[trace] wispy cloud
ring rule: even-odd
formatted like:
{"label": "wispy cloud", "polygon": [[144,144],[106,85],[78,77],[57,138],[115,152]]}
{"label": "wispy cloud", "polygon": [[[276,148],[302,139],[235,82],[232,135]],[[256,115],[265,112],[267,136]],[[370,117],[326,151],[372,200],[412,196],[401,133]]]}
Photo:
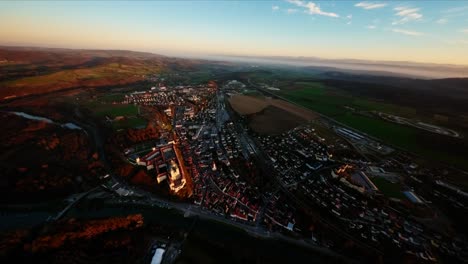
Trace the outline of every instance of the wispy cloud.
{"label": "wispy cloud", "polygon": [[425,34],[421,32],[407,30],[401,29],[392,29],[393,32],[406,35],[411,36],[422,36]]}
{"label": "wispy cloud", "polygon": [[298,12],[298,9],[292,8],[290,8],[285,11],[289,14],[292,14]]}
{"label": "wispy cloud", "polygon": [[396,13],[395,15],[400,17],[402,18],[392,23],[393,25],[404,24],[408,22],[413,21],[421,20],[423,16],[419,11],[421,9],[417,8],[401,7],[397,7],[393,9],[397,12]]}
{"label": "wispy cloud", "polygon": [[272,5],[272,10],[275,11],[276,11],[280,9],[279,6],[275,6],[277,5],[273,6]]}
{"label": "wispy cloud", "polygon": [[468,10],[468,6],[463,6],[459,7],[455,7],[447,9],[441,12],[444,13],[457,13],[461,12],[466,11]]}
{"label": "wispy cloud", "polygon": [[462,17],[467,15],[468,10],[468,6],[460,6],[458,7],[454,7],[441,11],[441,12],[443,15],[443,17],[448,18]]}
{"label": "wispy cloud", "polygon": [[347,25],[351,25],[352,23],[352,18],[353,18],[352,14],[350,14],[346,16],[345,19],[347,22],[346,23]]}
{"label": "wispy cloud", "polygon": [[300,0],[286,0],[286,1],[299,7],[300,7],[304,8],[304,12],[309,14],[312,15],[319,15],[331,17],[339,17],[339,15],[335,13],[331,12],[326,12],[321,9],[320,6],[319,6],[313,2],[307,2]]}
{"label": "wispy cloud", "polygon": [[376,26],[374,25],[368,25],[366,28],[373,30],[371,29],[376,29]]}
{"label": "wispy cloud", "polygon": [[371,2],[363,1],[365,2],[360,2],[356,4],[355,3],[355,7],[359,7],[368,10],[382,8],[388,5],[385,3]]}
{"label": "wispy cloud", "polygon": [[445,18],[441,18],[437,20],[436,19],[435,23],[442,25],[446,24],[448,21],[449,20]]}
{"label": "wispy cloud", "polygon": [[463,29],[459,30],[461,33],[468,34],[468,28]]}

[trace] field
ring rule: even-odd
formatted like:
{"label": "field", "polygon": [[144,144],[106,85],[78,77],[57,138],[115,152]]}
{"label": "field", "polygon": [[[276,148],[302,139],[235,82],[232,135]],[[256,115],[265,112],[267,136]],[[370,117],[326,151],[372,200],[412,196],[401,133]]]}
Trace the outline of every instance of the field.
{"label": "field", "polygon": [[385,196],[400,199],[405,199],[404,195],[401,191],[401,187],[400,185],[396,183],[392,183],[380,177],[375,177],[371,179],[372,181],[379,189]]}
{"label": "field", "polygon": [[124,95],[120,93],[109,93],[100,95],[93,99],[86,97],[86,99],[79,101],[83,104],[81,106],[91,112],[95,116],[100,118],[104,120],[112,120],[112,128],[116,130],[122,129],[133,128],[138,128],[145,127],[148,122],[143,118],[139,115],[138,106],[131,104],[123,104],[117,103],[122,100]]}
{"label": "field", "polygon": [[270,105],[258,113],[254,114],[249,117],[249,126],[257,133],[267,135],[275,135],[280,134],[300,125],[306,121],[299,116],[275,106]]}
{"label": "field", "polygon": [[316,113],[282,100],[269,98],[261,96],[234,95],[228,101],[236,112],[242,115],[248,116],[250,127],[256,132],[262,134],[280,134],[288,130],[298,126],[305,122],[315,120],[318,116]]}
{"label": "field", "polygon": [[416,115],[416,110],[408,107],[403,107],[362,98],[357,98],[337,89],[326,87],[322,84],[318,82],[298,82],[288,84],[293,88],[281,87],[283,89],[277,93],[287,99],[332,118],[337,121],[382,140],[390,144],[415,153],[425,158],[446,162],[464,168],[468,168],[465,160],[468,158],[468,153],[462,150],[458,151],[454,151],[457,146],[461,146],[467,142],[461,140],[455,141],[450,138],[433,134],[414,128],[389,122],[367,115],[360,113],[374,110],[414,118]]}
{"label": "field", "polygon": [[237,95],[233,95],[229,100],[229,102],[236,112],[242,115],[247,115],[251,114],[256,113],[264,109],[268,106],[273,106],[283,110],[301,118],[307,121],[309,121],[317,118],[318,116],[315,112],[311,111],[287,102],[283,100],[275,99],[264,97],[257,96]]}
{"label": "field", "polygon": [[114,104],[97,101],[89,101],[83,105],[89,110],[99,117],[108,117],[112,119],[121,116],[136,116],[138,113],[138,106],[125,104]]}
{"label": "field", "polygon": [[243,95],[233,95],[229,100],[229,102],[233,108],[236,112],[242,115],[247,115],[259,112],[268,106],[268,104],[264,98],[255,97],[251,96]]}
{"label": "field", "polygon": [[134,128],[141,128],[146,126],[147,125],[147,121],[145,119],[137,117],[131,118],[133,117],[122,120],[116,121],[115,120],[112,124],[113,128],[117,130],[121,129]]}

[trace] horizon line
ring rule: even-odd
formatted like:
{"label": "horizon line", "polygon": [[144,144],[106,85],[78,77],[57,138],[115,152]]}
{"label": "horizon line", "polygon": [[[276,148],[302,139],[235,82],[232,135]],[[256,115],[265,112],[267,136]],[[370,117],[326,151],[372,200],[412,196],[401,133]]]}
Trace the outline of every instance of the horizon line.
{"label": "horizon line", "polygon": [[23,48],[36,48],[51,49],[82,50],[115,51],[121,51],[138,52],[169,57],[186,58],[195,58],[207,60],[205,57],[213,56],[232,57],[266,58],[267,59],[274,57],[281,58],[289,58],[298,59],[302,58],[323,60],[328,61],[348,61],[352,60],[362,62],[385,63],[406,64],[404,63],[423,64],[429,64],[441,66],[445,66],[468,67],[468,64],[444,63],[417,61],[386,60],[378,60],[355,58],[331,58],[303,55],[299,56],[283,55],[263,55],[241,54],[234,54],[224,53],[226,54],[215,53],[211,54],[194,52],[188,52],[184,53],[180,51],[148,50],[142,49],[112,48],[114,49],[96,48],[55,46],[48,44],[28,44],[20,43],[16,44],[0,43],[0,47]]}

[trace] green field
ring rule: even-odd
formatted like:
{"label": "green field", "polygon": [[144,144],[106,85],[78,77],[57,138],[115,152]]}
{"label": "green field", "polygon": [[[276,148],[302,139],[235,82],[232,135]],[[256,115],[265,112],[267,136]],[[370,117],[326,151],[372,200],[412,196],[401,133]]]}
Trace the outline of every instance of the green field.
{"label": "green field", "polygon": [[91,102],[85,105],[87,106],[85,107],[92,111],[95,115],[100,117],[104,117],[108,116],[110,118],[114,118],[120,116],[125,116],[127,117],[132,116],[136,116],[138,113],[138,106],[133,105],[129,104],[112,104],[96,102]]}
{"label": "green field", "polygon": [[344,124],[382,140],[387,143],[415,153],[423,157],[433,160],[437,160],[453,164],[462,168],[467,168],[466,157],[461,156],[436,149],[421,143],[419,136],[423,132],[419,129],[385,121],[374,117],[363,115],[346,108],[345,106],[353,108],[357,111],[379,111],[404,116],[415,116],[416,110],[411,108],[398,106],[390,104],[350,96],[345,93],[333,88],[326,87],[319,82],[296,82],[291,85],[296,88],[282,87],[278,94],[305,107],[320,113]]}
{"label": "green field", "polygon": [[128,118],[124,120],[117,121],[113,121],[112,125],[114,129],[118,130],[120,129],[137,128],[146,126],[147,122],[145,119],[136,117],[134,118]]}
{"label": "green field", "polygon": [[148,121],[138,116],[138,106],[131,104],[114,104],[109,102],[119,101],[123,95],[119,94],[109,94],[100,97],[96,100],[88,101],[83,105],[86,109],[90,110],[95,116],[102,118],[109,117],[110,119],[114,119],[117,117],[125,117],[121,120],[112,120],[112,126],[115,130],[133,128],[145,127]]}
{"label": "green field", "polygon": [[405,199],[405,195],[401,192],[401,188],[400,184],[390,182],[383,178],[379,177],[375,177],[371,179],[372,181],[385,196],[400,199]]}
{"label": "green field", "polygon": [[300,104],[306,107],[328,116],[332,117],[338,115],[345,114],[348,110],[343,107],[351,102],[344,96],[337,96],[327,93],[325,88],[322,83],[314,82],[306,83],[302,82],[298,82],[293,84],[296,86],[304,87],[300,89],[288,90],[283,90],[279,92],[279,94],[290,100]]}
{"label": "green field", "polygon": [[348,113],[350,110],[346,109],[345,106],[351,107],[360,111],[372,111],[372,110],[406,116],[411,115],[409,116],[415,115],[416,111],[413,109],[407,107],[403,107],[354,97],[347,95],[343,92],[335,89],[326,87],[321,82],[295,82],[292,86],[301,88],[297,89],[286,89],[279,92],[279,94],[290,100],[297,102],[306,107],[314,110],[331,117]]}
{"label": "green field", "polygon": [[334,117],[335,120],[342,123],[352,127],[358,130],[379,138],[386,142],[408,149],[415,150],[417,149],[418,145],[416,140],[417,136],[416,134],[417,130],[413,128],[404,126],[378,119],[360,115],[353,114],[349,112],[342,115]]}

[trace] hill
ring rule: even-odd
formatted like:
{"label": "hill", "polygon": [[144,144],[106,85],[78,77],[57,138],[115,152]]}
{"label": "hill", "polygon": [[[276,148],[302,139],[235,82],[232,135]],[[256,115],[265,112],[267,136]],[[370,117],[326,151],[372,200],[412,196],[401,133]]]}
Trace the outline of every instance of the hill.
{"label": "hill", "polygon": [[452,115],[455,113],[468,113],[468,109],[465,104],[468,99],[468,78],[456,78],[434,79],[429,80],[409,78],[355,74],[350,74],[339,72],[324,72],[319,77],[327,86],[334,87],[348,92],[356,96],[362,96],[406,106],[419,108],[429,110],[433,110],[437,109],[437,112]]}
{"label": "hill", "polygon": [[0,99],[5,99],[80,87],[97,87],[128,84],[142,81],[150,74],[154,74],[175,70],[191,70],[196,65],[200,65],[201,61],[173,58],[150,53],[116,50],[81,50],[13,47],[0,47]]}

